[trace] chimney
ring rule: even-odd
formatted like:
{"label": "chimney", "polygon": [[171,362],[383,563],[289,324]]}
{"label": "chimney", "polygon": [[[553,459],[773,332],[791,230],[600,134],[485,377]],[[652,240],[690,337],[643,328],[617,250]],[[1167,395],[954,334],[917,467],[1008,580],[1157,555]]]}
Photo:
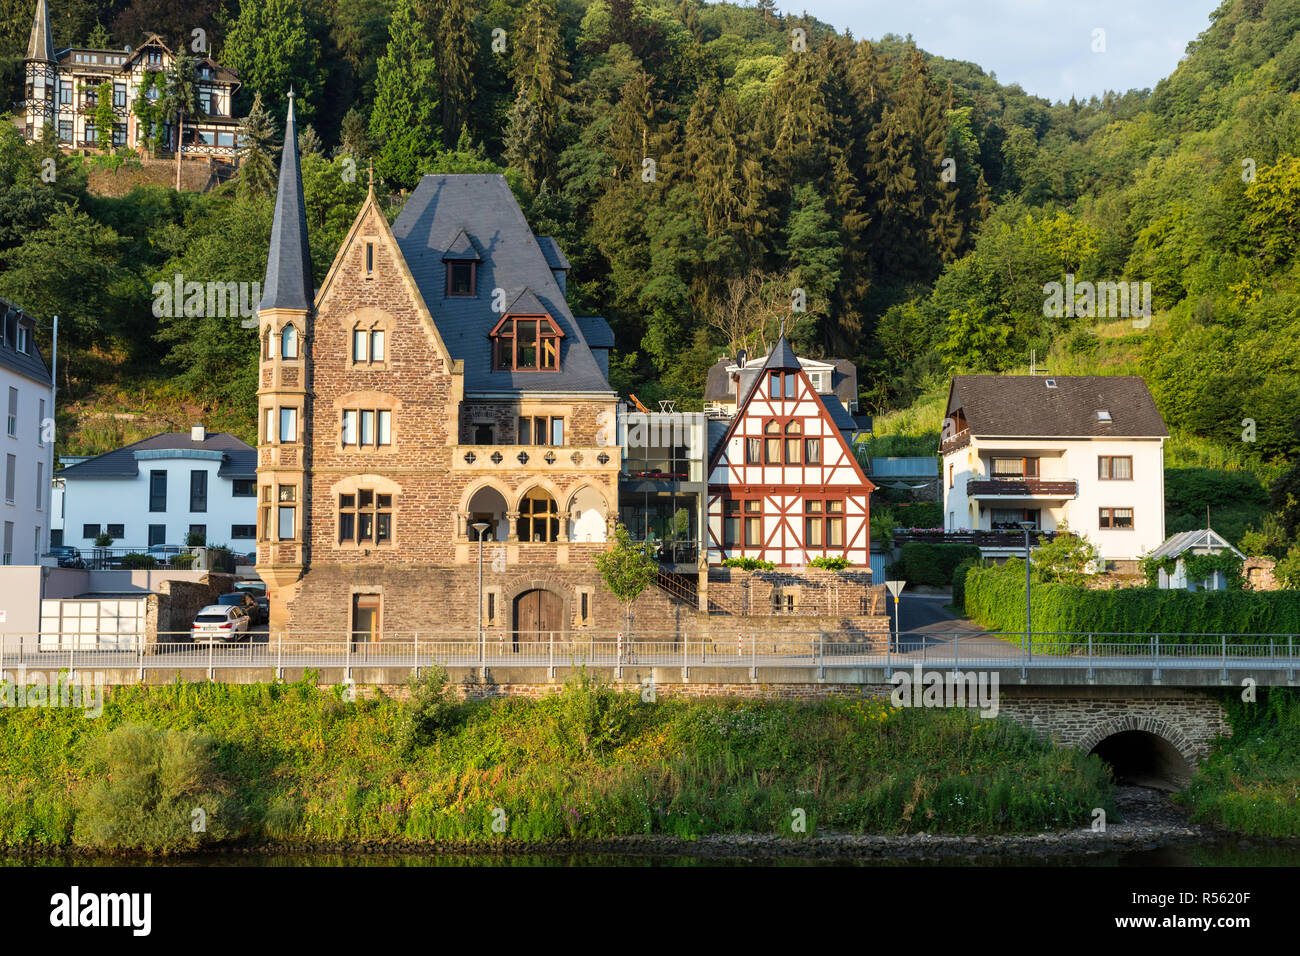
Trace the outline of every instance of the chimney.
{"label": "chimney", "polygon": [[192,425],[190,434],[192,443],[203,443],[206,439],[206,430],[204,425],[200,424]]}

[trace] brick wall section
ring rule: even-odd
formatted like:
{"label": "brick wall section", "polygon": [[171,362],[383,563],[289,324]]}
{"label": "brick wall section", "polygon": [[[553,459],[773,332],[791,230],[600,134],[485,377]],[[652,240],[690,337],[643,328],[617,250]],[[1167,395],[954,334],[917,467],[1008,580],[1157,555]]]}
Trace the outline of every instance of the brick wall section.
{"label": "brick wall section", "polygon": [[1277,590],[1279,586],[1274,575],[1275,560],[1267,557],[1248,557],[1243,564],[1243,571],[1245,575],[1247,586],[1252,590]]}

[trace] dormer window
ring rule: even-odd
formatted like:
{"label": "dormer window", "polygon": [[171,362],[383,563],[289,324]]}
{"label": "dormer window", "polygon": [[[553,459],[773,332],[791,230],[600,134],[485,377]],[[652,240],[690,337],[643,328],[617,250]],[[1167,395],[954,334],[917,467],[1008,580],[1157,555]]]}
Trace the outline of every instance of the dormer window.
{"label": "dormer window", "polygon": [[447,262],[447,297],[474,297],[476,293],[476,262],[465,260],[453,260]]}
{"label": "dormer window", "polygon": [[557,371],[559,367],[560,341],[562,333],[549,316],[533,316],[529,317],[506,317],[492,333],[493,365],[496,370],[521,371]]}

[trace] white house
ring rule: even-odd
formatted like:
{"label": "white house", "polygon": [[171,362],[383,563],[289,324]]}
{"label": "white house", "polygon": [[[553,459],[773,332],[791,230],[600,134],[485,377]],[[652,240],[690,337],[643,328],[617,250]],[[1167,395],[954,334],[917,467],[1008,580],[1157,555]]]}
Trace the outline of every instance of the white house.
{"label": "white house", "polygon": [[48,549],[50,522],[50,478],[52,474],[53,430],[45,426],[53,417],[53,385],[50,371],[35,342],[35,321],[23,312],[0,299],[0,402],[4,403],[5,423],[0,481],[3,487],[3,499],[0,503],[1,565],[35,565]]}
{"label": "white house", "polygon": [[188,433],[164,433],[63,468],[57,475],[64,483],[64,544],[89,549],[99,534],[107,532],[114,540],[114,547],[143,551],[154,544],[184,545],[189,532],[202,533],[208,545],[228,545],[237,553],[255,548],[256,498],[256,453],[252,447],[227,432],[208,435],[202,426],[196,426]]}
{"label": "white house", "polygon": [[[940,446],[946,531],[1019,531],[1025,522],[1042,531],[1068,530],[1086,535],[1106,562],[1133,562],[1158,547],[1165,539],[1163,466],[1163,444],[1169,433],[1142,378],[1134,376],[1041,376],[963,375],[952,379]],[[979,544],[989,553],[1017,554],[1021,547],[1010,534],[1003,543],[987,535]]]}

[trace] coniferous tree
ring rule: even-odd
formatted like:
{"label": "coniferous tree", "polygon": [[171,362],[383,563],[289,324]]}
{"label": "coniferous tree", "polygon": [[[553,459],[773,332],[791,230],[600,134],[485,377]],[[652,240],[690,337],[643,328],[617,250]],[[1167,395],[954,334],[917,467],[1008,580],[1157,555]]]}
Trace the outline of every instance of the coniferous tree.
{"label": "coniferous tree", "polygon": [[230,27],[222,53],[222,62],[238,71],[241,80],[240,97],[245,98],[261,93],[264,107],[275,116],[277,123],[283,123],[287,114],[289,89],[296,91],[295,116],[300,122],[312,118],[318,106],[325,79],[319,43],[310,31],[304,12],[303,0],[240,0],[238,17]]}
{"label": "coniferous tree", "polygon": [[376,168],[381,176],[403,187],[413,187],[424,169],[436,153],[440,138],[437,70],[432,51],[417,17],[414,0],[398,0],[390,27],[390,41],[378,69],[375,100],[370,119],[370,134],[377,144]]}
{"label": "coniferous tree", "polygon": [[507,134],[507,156],[512,164],[524,170],[530,185],[535,188],[556,174],[558,150],[558,132],[568,107],[570,72],[554,0],[529,0],[520,23],[514,32],[515,42],[512,75],[516,92],[516,101],[510,112]]}
{"label": "coniferous tree", "polygon": [[438,67],[443,143],[448,148],[455,147],[461,130],[469,121],[474,92],[473,66],[478,44],[473,29],[473,15],[467,0],[441,0],[437,26],[436,60]]}
{"label": "coniferous tree", "polygon": [[240,155],[239,189],[242,196],[269,196],[274,192],[277,178],[275,160],[278,149],[274,143],[276,132],[275,122],[270,113],[263,108],[260,94],[256,94],[248,115],[240,121],[243,144]]}

